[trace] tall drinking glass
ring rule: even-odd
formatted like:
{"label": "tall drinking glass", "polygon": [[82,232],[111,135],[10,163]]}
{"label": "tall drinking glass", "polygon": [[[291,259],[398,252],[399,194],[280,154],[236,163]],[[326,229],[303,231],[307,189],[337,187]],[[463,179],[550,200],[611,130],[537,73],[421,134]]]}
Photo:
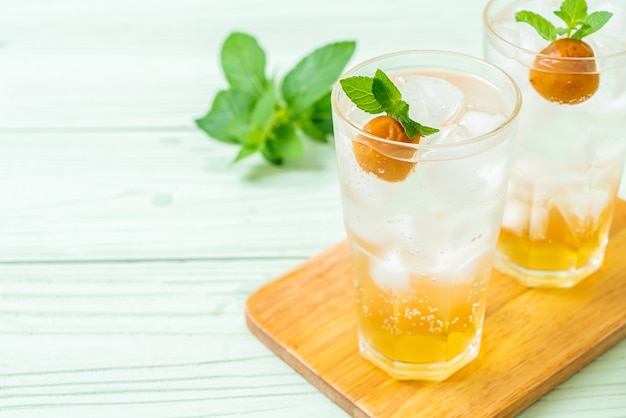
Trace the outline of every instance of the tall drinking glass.
{"label": "tall drinking glass", "polygon": [[588,12],[607,11],[614,14],[606,25],[583,40],[595,52],[593,57],[586,56],[577,42],[561,41],[561,46],[570,47],[567,58],[556,57],[554,48],[545,50],[549,43],[528,24],[514,21],[517,12],[528,10],[546,17],[556,26],[563,26],[554,12],[559,10],[562,0],[491,0],[484,9],[484,54],[486,59],[502,68],[512,76],[520,87],[524,102],[520,116],[518,145],[506,202],[501,235],[498,243],[495,264],[496,268],[530,287],[571,287],[600,268],[602,264],[626,152],[626,4],[623,0],[587,0]]}
{"label": "tall drinking glass", "polygon": [[499,231],[521,97],[518,88],[508,75],[484,61],[468,56],[442,51],[408,51],[378,57],[358,65],[342,76],[373,76],[378,68],[384,71],[400,90],[414,120],[440,130],[437,134],[421,138],[419,144],[395,142],[366,132],[363,126],[375,117],[356,108],[338,84],[333,90],[332,103],[336,151],[345,227],[350,244],[360,351],[364,357],[397,379],[443,380],[472,360],[478,355],[485,308],[485,297],[492,266],[492,259]]}

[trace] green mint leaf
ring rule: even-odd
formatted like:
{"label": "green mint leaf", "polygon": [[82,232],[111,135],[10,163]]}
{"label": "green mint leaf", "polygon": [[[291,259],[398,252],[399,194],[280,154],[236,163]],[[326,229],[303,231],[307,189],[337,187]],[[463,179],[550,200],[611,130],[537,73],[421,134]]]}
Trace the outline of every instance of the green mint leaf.
{"label": "green mint leaf", "polygon": [[382,113],[383,109],[379,102],[376,99],[373,93],[373,78],[362,76],[354,76],[340,80],[340,83],[345,93],[357,107],[367,113],[374,114]]}
{"label": "green mint leaf", "polygon": [[264,145],[260,151],[265,160],[275,165],[282,165],[285,159],[295,159],[301,157],[304,151],[301,141],[293,127],[289,123],[276,127],[269,138],[265,141]]}
{"label": "green mint leaf", "polygon": [[393,115],[389,115],[393,117],[401,124],[405,131],[408,137],[412,139],[419,133],[420,124],[410,119],[407,115],[403,114],[397,114]]}
{"label": "green mint leaf", "polygon": [[270,156],[272,157],[271,161],[278,164],[282,163],[284,159],[298,159],[304,154],[304,150],[302,142],[293,126],[287,124],[283,124],[274,129],[271,136],[266,143],[267,153],[263,153],[264,157]]}
{"label": "green mint leaf", "polygon": [[253,128],[257,128],[268,133],[274,122],[277,103],[276,93],[271,83],[269,87],[261,96],[254,106],[251,113],[250,120]]}
{"label": "green mint leaf", "polygon": [[251,94],[260,95],[266,89],[267,83],[265,75],[265,65],[266,57],[264,52],[260,47],[254,37],[243,33],[233,33],[228,36],[223,45],[221,52],[221,61],[224,74],[230,85],[231,89],[245,92]]}
{"label": "green mint leaf", "polygon": [[252,128],[250,120],[250,113],[241,113],[234,116],[231,120],[227,122],[226,127],[227,132],[233,137],[238,139],[237,143],[243,144],[245,143],[249,133]]}
{"label": "green mint leaf", "polygon": [[274,147],[270,146],[265,146],[261,151],[262,156],[269,162],[272,164],[277,165],[282,165],[284,161],[283,158],[280,153],[280,149],[275,149]]}
{"label": "green mint leaf", "polygon": [[556,30],[556,35],[559,36],[564,35],[568,33],[568,29],[567,28],[557,27]]}
{"label": "green mint leaf", "polygon": [[317,49],[302,59],[285,77],[282,84],[282,96],[293,114],[297,114],[306,110],[327,93],[340,75],[353,53],[356,45],[354,41],[332,43]]}
{"label": "green mint leaf", "polygon": [[609,20],[613,15],[613,13],[605,11],[598,11],[592,13],[585,18],[584,23],[580,29],[575,32],[572,36],[573,39],[581,39],[597,31],[603,27]]}
{"label": "green mint leaf", "polygon": [[297,126],[310,138],[319,142],[328,142],[328,136],[333,133],[331,97],[331,93],[330,91],[314,104],[307,113],[302,113],[298,118],[296,122]]}
{"label": "green mint leaf", "polygon": [[250,115],[249,122],[249,129],[242,144],[242,148],[233,162],[237,162],[261,150],[265,147],[270,132],[275,122],[276,108],[276,95],[274,89],[270,87],[259,99],[254,106]]}
{"label": "green mint leaf", "polygon": [[412,139],[417,135],[426,136],[439,131],[439,129],[426,127],[413,120],[409,116],[409,104],[404,101],[399,90],[382,70],[377,70],[373,82],[372,90],[375,97],[387,114],[397,120],[403,127],[408,137]]}
{"label": "green mint leaf", "polygon": [[597,31],[605,25],[612,16],[612,12],[602,11],[594,12],[588,15],[588,6],[585,0],[564,0],[561,5],[559,10],[553,12],[567,25],[567,28],[556,27],[546,19],[536,13],[528,11],[521,11],[515,14],[516,21],[527,23],[534,27],[543,38],[550,41],[554,41],[559,36],[565,35],[566,37],[579,40]]}
{"label": "green mint leaf", "polygon": [[[254,99],[252,96],[243,92],[238,92],[231,90],[224,90],[217,93],[215,97],[210,110],[204,117],[200,118],[195,121],[198,127],[214,139],[224,142],[231,143],[237,143],[241,142],[241,138],[237,132],[237,127],[244,123],[244,116],[248,114],[253,107]],[[246,130],[250,129],[246,125]]]}
{"label": "green mint leaf", "polygon": [[346,94],[358,108],[368,113],[374,114],[385,113],[398,121],[403,127],[408,137],[412,139],[418,134],[421,136],[426,136],[438,132],[439,129],[424,126],[413,120],[409,117],[409,105],[402,98],[401,93],[398,89],[383,71],[379,69],[376,72],[374,77],[354,76],[339,81]]}
{"label": "green mint leaf", "polygon": [[557,36],[557,28],[549,21],[540,15],[536,13],[529,11],[520,11],[515,14],[515,21],[520,22],[526,23],[533,27],[538,33],[541,36],[545,39],[551,41],[556,40]]}
{"label": "green mint leaf", "polygon": [[403,127],[409,138],[414,138],[418,134],[422,137],[428,136],[433,134],[439,132],[439,129],[425,126],[411,119],[408,115],[408,107],[407,109],[407,113],[394,116],[390,115],[400,122]]}
{"label": "green mint leaf", "polygon": [[262,150],[264,146],[265,136],[262,130],[257,128],[249,132],[246,141],[232,163],[236,163]]}
{"label": "green mint leaf", "polygon": [[385,112],[400,114],[404,112],[402,108],[406,107],[406,111],[408,112],[408,105],[403,100],[399,90],[382,70],[377,70],[374,77],[372,88],[372,92],[376,100],[381,106]]}
{"label": "green mint leaf", "polygon": [[[307,137],[317,142],[324,143],[328,143],[328,134],[326,130],[327,128],[327,123],[319,124],[312,120],[306,120],[301,122],[300,122],[298,126]],[[321,122],[327,122],[326,120]],[[332,128],[332,122],[331,124],[331,130]]]}
{"label": "green mint leaf", "polygon": [[571,39],[575,39],[580,40],[587,35],[587,31],[589,30],[589,26],[587,25],[583,25],[581,26],[572,35],[571,33],[567,36],[571,38]]}
{"label": "green mint leaf", "polygon": [[588,6],[585,0],[564,0],[561,6],[559,11],[553,12],[564,21],[569,29],[573,29],[580,23],[584,20],[587,15]]}
{"label": "green mint leaf", "polygon": [[436,133],[439,132],[439,129],[426,126],[420,124],[416,122],[418,126],[417,127],[419,133],[422,137],[431,135]]}
{"label": "green mint leaf", "polygon": [[561,11],[554,11],[553,13],[558,17],[564,22],[565,22],[567,26],[566,31],[572,27],[570,21],[571,23],[571,17],[567,14]]}

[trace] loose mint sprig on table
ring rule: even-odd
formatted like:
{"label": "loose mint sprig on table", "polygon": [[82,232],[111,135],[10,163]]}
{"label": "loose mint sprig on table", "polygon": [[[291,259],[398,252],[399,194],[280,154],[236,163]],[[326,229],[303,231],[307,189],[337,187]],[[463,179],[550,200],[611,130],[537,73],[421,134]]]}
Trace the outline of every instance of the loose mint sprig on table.
{"label": "loose mint sprig on table", "polygon": [[321,142],[327,142],[332,129],[330,93],[332,86],[336,81],[354,52],[356,43],[352,41],[332,43],[317,49],[305,57],[278,82],[265,75],[266,54],[252,35],[236,32],[229,35],[222,46],[221,61],[223,72],[229,84],[229,88],[218,92],[208,113],[195,121],[198,127],[216,140],[242,146],[234,161],[239,161],[258,152],[270,163],[280,165],[286,160],[300,158],[304,152],[302,138],[306,137]]}
{"label": "loose mint sprig on table", "polygon": [[374,114],[386,113],[389,116],[397,120],[403,127],[409,139],[413,139],[417,134],[421,137],[432,135],[440,130],[422,125],[409,117],[409,104],[403,100],[399,90],[382,70],[378,69],[374,77],[360,76],[349,77],[339,81],[345,93],[357,107],[367,113]]}

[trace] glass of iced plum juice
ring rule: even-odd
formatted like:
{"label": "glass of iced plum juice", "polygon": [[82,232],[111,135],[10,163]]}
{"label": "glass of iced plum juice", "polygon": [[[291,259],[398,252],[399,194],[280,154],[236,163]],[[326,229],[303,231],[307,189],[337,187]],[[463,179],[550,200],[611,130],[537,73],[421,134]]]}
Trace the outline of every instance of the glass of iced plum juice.
{"label": "glass of iced plum juice", "polygon": [[[519,89],[507,74],[480,59],[444,51],[405,51],[374,58],[347,71],[333,90],[332,103],[336,151],[345,227],[350,245],[357,314],[359,349],[364,357],[397,380],[443,380],[473,360],[479,351],[485,308],[486,291],[492,267],[492,260],[499,231],[514,142],[517,117],[521,104]],[[405,128],[407,115],[422,128],[417,134]],[[356,81],[349,90],[345,80]],[[353,101],[353,95],[361,102],[358,107]]]}
{"label": "glass of iced plum juice", "polygon": [[514,78],[522,91],[523,103],[519,124],[517,148],[506,202],[502,228],[495,259],[496,268],[529,287],[571,287],[598,270],[602,265],[626,151],[626,2],[621,0],[491,0],[484,9],[484,58],[502,68]]}

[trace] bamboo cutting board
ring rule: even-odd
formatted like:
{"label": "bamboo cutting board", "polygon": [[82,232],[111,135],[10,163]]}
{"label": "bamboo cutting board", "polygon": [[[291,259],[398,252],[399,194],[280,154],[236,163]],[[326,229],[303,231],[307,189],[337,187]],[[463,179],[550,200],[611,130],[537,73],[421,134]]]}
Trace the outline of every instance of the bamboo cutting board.
{"label": "bamboo cutting board", "polygon": [[394,380],[362,358],[358,352],[348,245],[343,242],[306,262],[301,266],[261,288],[251,295],[246,304],[246,318],[250,330],[273,351],[353,417],[510,417],[521,411],[626,336],[626,209],[626,202],[619,200],[603,269],[570,290],[527,289],[494,270],[489,289],[483,339],[478,359],[443,382],[400,382]]}

